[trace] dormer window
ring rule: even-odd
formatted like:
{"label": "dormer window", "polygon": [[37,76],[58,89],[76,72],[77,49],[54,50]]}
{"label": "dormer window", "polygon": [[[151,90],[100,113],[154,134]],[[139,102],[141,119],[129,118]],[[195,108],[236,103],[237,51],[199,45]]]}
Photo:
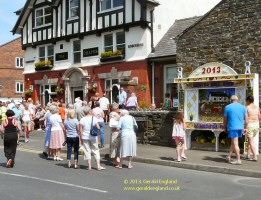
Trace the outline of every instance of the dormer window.
{"label": "dormer window", "polygon": [[100,11],[102,11],[118,7],[123,6],[123,1],[125,0],[100,0]]}
{"label": "dormer window", "polygon": [[70,0],[69,3],[70,1],[69,8],[69,18],[78,17],[79,15],[79,0]]}
{"label": "dormer window", "polygon": [[50,7],[43,7],[45,8],[36,9],[35,12],[35,24],[36,26],[40,26],[50,24],[52,23],[52,8]]}

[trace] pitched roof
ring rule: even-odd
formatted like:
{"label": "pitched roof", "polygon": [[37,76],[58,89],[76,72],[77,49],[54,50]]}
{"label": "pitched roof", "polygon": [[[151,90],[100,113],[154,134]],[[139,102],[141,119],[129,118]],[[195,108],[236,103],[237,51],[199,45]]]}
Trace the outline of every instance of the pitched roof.
{"label": "pitched roof", "polygon": [[[19,14],[18,20],[17,20],[15,25],[13,29],[12,30],[13,34],[21,34],[23,26],[28,16],[30,15],[31,11],[32,10],[34,5],[37,0],[27,0],[24,6],[24,7],[14,13]],[[61,1],[59,0],[54,0],[53,2],[47,1],[45,1],[51,4],[49,5],[57,6],[57,4]]]}
{"label": "pitched roof", "polygon": [[0,47],[2,47],[11,43],[19,39],[21,39],[20,35],[19,37],[11,40],[5,43],[0,45]]}
{"label": "pitched roof", "polygon": [[169,29],[163,37],[159,42],[155,48],[155,52],[150,54],[148,59],[153,58],[164,57],[168,56],[172,56],[176,55],[177,51],[175,39],[177,35],[181,34],[184,31],[199,20],[202,17],[191,17],[193,18],[188,18],[177,20],[174,23]]}
{"label": "pitched roof", "polygon": [[152,3],[158,5],[159,5],[159,2],[155,0],[145,0],[149,3]]}

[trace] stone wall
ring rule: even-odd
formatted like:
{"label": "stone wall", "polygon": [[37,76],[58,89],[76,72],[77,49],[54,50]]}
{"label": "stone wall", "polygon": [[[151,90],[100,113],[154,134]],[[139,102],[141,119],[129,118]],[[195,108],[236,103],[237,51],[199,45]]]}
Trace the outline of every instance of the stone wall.
{"label": "stone wall", "polygon": [[223,0],[210,12],[206,15],[197,23],[191,27],[182,35],[177,40],[177,61],[178,65],[183,66],[185,74],[183,74],[183,78],[187,76],[197,67],[209,62],[221,62],[234,68],[237,73],[241,74],[245,72],[245,61],[251,61],[252,65],[251,69],[251,73],[261,73],[261,13],[261,0]]}
{"label": "stone wall", "polygon": [[130,111],[130,114],[135,117],[136,120],[138,124],[139,130],[138,134],[137,135],[138,142],[146,144],[155,144],[165,146],[175,146],[174,142],[172,138],[173,118],[176,112],[172,111]]}

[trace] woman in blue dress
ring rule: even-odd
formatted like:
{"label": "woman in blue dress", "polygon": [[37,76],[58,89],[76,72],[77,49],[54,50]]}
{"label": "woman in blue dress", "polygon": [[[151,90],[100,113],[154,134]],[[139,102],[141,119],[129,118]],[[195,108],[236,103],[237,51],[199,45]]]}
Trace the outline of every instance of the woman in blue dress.
{"label": "woman in blue dress", "polygon": [[45,115],[45,128],[46,126],[45,132],[46,130],[45,142],[44,147],[45,145],[45,149],[43,153],[48,159],[53,159],[53,152],[49,148],[51,133],[51,127],[50,116],[52,115],[51,112],[52,107],[46,107],[46,111],[47,111]]}
{"label": "woman in blue dress", "polygon": [[121,114],[120,120],[118,126],[118,130],[121,130],[121,138],[120,157],[120,163],[115,167],[121,169],[122,167],[123,158],[128,158],[128,167],[129,169],[133,168],[132,161],[134,156],[136,156],[137,146],[136,134],[134,131],[134,125],[138,126],[137,125],[136,120],[135,121],[134,117],[130,116],[128,111],[126,110],[122,110],[120,116]]}

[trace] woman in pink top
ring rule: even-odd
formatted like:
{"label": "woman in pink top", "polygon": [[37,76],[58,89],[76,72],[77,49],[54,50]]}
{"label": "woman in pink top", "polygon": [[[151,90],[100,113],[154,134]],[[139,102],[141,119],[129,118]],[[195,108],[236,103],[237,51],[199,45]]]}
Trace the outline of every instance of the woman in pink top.
{"label": "woman in pink top", "polygon": [[259,120],[261,117],[259,109],[254,103],[254,99],[251,95],[247,97],[248,106],[247,107],[248,114],[247,121],[248,126],[247,127],[247,131],[248,141],[249,145],[247,154],[246,159],[250,159],[250,153],[252,150],[253,156],[253,160],[256,161],[257,161],[256,150],[255,146],[254,141],[255,136],[259,133]]}

